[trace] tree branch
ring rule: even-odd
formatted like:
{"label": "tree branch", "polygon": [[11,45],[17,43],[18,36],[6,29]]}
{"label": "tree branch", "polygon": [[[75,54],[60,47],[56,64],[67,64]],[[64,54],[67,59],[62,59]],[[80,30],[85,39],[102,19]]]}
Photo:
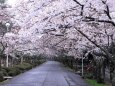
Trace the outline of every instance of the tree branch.
{"label": "tree branch", "polygon": [[83,16],[83,13],[84,5],[83,5],[79,2],[76,0],[72,0],[75,2],[79,5],[81,6],[81,11],[80,15]]}
{"label": "tree branch", "polygon": [[106,3],[106,2],[102,0],[102,3],[106,5],[106,10],[104,10],[104,11],[110,20],[112,19],[110,15],[110,12],[109,7]]}
{"label": "tree branch", "polygon": [[61,40],[57,43],[52,46],[53,47],[58,45],[64,41],[68,39],[66,38],[65,38]]}
{"label": "tree branch", "polygon": [[78,4],[78,5],[83,6],[81,3],[76,0],[72,0]]}
{"label": "tree branch", "polygon": [[94,21],[98,22],[109,23],[113,25],[114,27],[115,25],[115,23],[113,21],[107,20],[97,20],[96,18],[90,17],[84,17],[86,18],[81,21],[89,22]]}
{"label": "tree branch", "polygon": [[109,59],[112,63],[114,63],[112,58],[111,57],[110,53],[105,49],[103,48],[95,42],[93,41],[85,34],[79,29],[76,27],[75,28],[76,30],[87,39],[93,44],[97,47],[101,49],[107,56],[105,58]]}
{"label": "tree branch", "polygon": [[0,44],[1,44],[3,48],[0,53],[3,54],[6,47],[3,43],[4,42],[0,42]]}

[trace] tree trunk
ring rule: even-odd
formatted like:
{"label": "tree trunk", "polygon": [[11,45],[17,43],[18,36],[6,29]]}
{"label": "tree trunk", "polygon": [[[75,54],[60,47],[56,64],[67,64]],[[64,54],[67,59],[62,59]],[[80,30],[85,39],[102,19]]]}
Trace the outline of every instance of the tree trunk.
{"label": "tree trunk", "polygon": [[97,68],[98,70],[96,63],[94,59],[93,63],[94,67],[93,74],[93,79],[97,79]]}
{"label": "tree trunk", "polygon": [[114,66],[115,62],[115,58],[114,60],[114,64],[111,64],[111,68],[110,69],[112,82],[112,86],[115,86],[115,64]]}
{"label": "tree trunk", "polygon": [[1,54],[0,57],[0,71],[1,69],[1,64],[2,66],[1,61]]}
{"label": "tree trunk", "polygon": [[101,72],[101,68],[99,63],[97,66],[98,67],[97,70],[97,81],[98,83],[102,83]]}
{"label": "tree trunk", "polygon": [[97,71],[97,82],[100,83],[104,83],[105,74],[104,61],[103,59],[100,59],[100,62],[98,59],[97,68],[98,66]]}
{"label": "tree trunk", "polygon": [[114,70],[112,74],[112,86],[115,86],[115,68],[114,66]]}
{"label": "tree trunk", "polygon": [[102,69],[102,77],[104,83],[105,81],[105,69],[106,67],[105,60],[103,60]]}
{"label": "tree trunk", "polygon": [[21,61],[20,64],[24,63],[23,62],[23,57],[21,57]]}

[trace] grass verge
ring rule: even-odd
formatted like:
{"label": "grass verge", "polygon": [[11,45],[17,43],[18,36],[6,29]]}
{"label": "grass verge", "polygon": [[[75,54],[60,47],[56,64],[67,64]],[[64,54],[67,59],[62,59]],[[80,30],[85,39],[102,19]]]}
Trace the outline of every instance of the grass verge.
{"label": "grass verge", "polygon": [[86,82],[91,86],[110,86],[112,85],[103,84],[99,83],[98,84],[96,80],[86,79]]}

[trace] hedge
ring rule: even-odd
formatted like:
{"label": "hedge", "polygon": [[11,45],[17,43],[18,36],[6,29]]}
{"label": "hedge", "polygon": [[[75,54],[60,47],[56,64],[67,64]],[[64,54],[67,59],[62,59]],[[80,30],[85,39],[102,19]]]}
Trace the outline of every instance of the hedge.
{"label": "hedge", "polygon": [[2,71],[0,71],[0,82],[4,80],[3,76],[4,76]]}
{"label": "hedge", "polygon": [[25,63],[17,65],[16,65],[13,67],[7,67],[9,68],[5,67],[2,67],[2,70],[1,70],[3,74],[1,75],[6,76],[15,76],[21,73],[23,73],[23,72],[28,70],[32,68],[32,65],[29,63]]}
{"label": "hedge", "polygon": [[7,76],[15,76],[28,70],[31,69],[31,68],[36,66],[46,61],[42,60],[38,60],[40,61],[36,61],[32,63],[25,63],[17,65],[16,65],[13,67],[2,67],[0,71],[0,82],[4,80],[4,78],[2,77]]}

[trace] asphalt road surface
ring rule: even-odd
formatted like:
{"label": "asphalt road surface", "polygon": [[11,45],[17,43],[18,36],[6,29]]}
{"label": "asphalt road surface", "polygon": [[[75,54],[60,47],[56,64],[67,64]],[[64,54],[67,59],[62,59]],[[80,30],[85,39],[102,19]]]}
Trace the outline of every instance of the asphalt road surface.
{"label": "asphalt road surface", "polygon": [[0,85],[1,86],[88,86],[85,82],[80,76],[69,71],[65,68],[64,67],[63,65],[58,62],[54,61],[48,61],[38,67],[34,68],[31,70],[17,76],[10,80],[5,82],[4,84]]}

